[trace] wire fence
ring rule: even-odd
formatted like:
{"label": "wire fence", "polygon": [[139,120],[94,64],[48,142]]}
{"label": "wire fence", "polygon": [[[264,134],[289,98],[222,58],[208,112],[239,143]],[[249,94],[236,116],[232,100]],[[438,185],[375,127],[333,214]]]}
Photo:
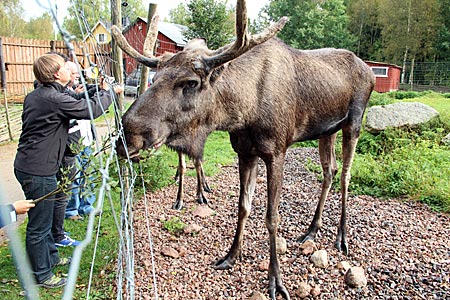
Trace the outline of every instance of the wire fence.
{"label": "wire fence", "polygon": [[402,79],[400,86],[401,89],[408,90],[419,91],[430,90],[438,92],[450,92],[450,62],[409,62],[405,64],[404,71],[402,75]]}

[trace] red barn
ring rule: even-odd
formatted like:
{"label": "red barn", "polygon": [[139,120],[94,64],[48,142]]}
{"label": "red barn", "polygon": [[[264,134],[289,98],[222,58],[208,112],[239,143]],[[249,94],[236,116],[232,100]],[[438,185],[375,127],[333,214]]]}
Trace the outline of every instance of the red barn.
{"label": "red barn", "polygon": [[400,77],[401,72],[402,68],[396,65],[383,63],[378,62],[366,61],[366,63],[372,70],[375,75],[376,79],[376,84],[374,90],[378,92],[387,92],[394,91],[399,89]]}
{"label": "red barn", "polygon": [[[182,50],[186,43],[185,39],[183,35],[183,31],[187,30],[187,27],[182,25],[164,22],[158,22],[158,32],[156,44],[156,56],[159,56],[166,52],[170,52],[175,53]],[[139,17],[122,31],[124,36],[131,46],[141,53],[143,52],[143,45],[147,31],[147,21],[143,18]],[[128,74],[137,67],[137,62],[124,53],[123,55],[124,59],[123,63],[125,71]]]}

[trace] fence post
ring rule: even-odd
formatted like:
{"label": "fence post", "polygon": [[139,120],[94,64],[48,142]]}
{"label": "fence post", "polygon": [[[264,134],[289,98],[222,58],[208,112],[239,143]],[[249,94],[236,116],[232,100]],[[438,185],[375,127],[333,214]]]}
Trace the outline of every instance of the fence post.
{"label": "fence post", "polygon": [[1,87],[4,89],[6,89],[6,83],[7,85],[6,78],[6,73],[5,60],[3,52],[3,40],[1,36],[0,38],[0,69],[1,83]]}
{"label": "fence post", "polygon": [[4,92],[4,104],[5,108],[6,120],[10,141],[13,141],[14,139],[12,133],[10,121],[9,115],[8,104],[7,95],[7,91],[5,87]]}

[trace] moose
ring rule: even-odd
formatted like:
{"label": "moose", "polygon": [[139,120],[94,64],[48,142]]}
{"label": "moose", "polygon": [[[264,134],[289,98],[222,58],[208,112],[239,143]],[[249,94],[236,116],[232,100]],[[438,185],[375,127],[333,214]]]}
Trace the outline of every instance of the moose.
{"label": "moose", "polygon": [[[249,215],[257,177],[257,162],[260,157],[267,168],[267,203],[265,221],[269,234],[270,258],[268,274],[270,299],[275,299],[278,292],[284,299],[290,299],[289,292],[283,284],[277,252],[276,240],[279,217],[278,209],[281,193],[286,150],[293,142],[319,139],[319,154],[324,178],[317,208],[312,221],[301,241],[313,240],[322,225],[322,212],[332,181],[338,170],[334,146],[337,133],[341,129],[342,135],[341,214],[335,244],[338,250],[348,255],[346,207],[351,166],[360,132],[363,116],[375,83],[374,75],[368,66],[352,52],[341,49],[298,50],[290,47],[274,36],[283,28],[287,21],[285,16],[258,35],[248,34],[246,4],[244,0],[238,0],[236,7],[236,41],[216,50],[208,49],[203,39],[195,39],[189,42],[183,51],[158,57],[147,57],[139,53],[128,44],[116,26],[111,29],[115,40],[126,53],[144,65],[157,68],[153,86],[136,101],[124,115],[122,120],[126,142],[130,155],[137,156],[140,149],[157,148],[165,144],[192,157],[201,157],[207,136],[215,130],[229,131],[232,148],[238,155],[240,186],[237,229],[231,246],[227,254],[215,263],[215,269],[231,269],[241,253],[245,225]],[[126,151],[123,144],[119,143],[115,146],[119,155],[124,155]]]}

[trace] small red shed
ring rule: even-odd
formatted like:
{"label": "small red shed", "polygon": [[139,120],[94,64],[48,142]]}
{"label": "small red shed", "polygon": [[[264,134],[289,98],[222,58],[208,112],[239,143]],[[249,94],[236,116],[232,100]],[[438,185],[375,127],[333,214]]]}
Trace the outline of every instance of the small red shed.
{"label": "small red shed", "polygon": [[376,79],[376,84],[374,90],[378,92],[387,92],[394,91],[399,89],[400,77],[401,72],[402,68],[396,65],[392,64],[383,63],[370,61],[366,61],[366,63],[372,70],[375,75]]}
{"label": "small red shed", "polygon": [[[183,35],[183,31],[187,30],[187,27],[179,24],[163,22],[158,22],[158,32],[156,44],[156,56],[159,56],[166,52],[170,52],[175,53],[182,50],[186,43],[185,39]],[[144,18],[138,17],[137,19],[123,30],[123,35],[131,46],[139,52],[143,53],[143,45],[147,31],[147,22]],[[137,67],[137,62],[129,57],[125,52],[123,55],[123,61],[125,72],[128,74]]]}

